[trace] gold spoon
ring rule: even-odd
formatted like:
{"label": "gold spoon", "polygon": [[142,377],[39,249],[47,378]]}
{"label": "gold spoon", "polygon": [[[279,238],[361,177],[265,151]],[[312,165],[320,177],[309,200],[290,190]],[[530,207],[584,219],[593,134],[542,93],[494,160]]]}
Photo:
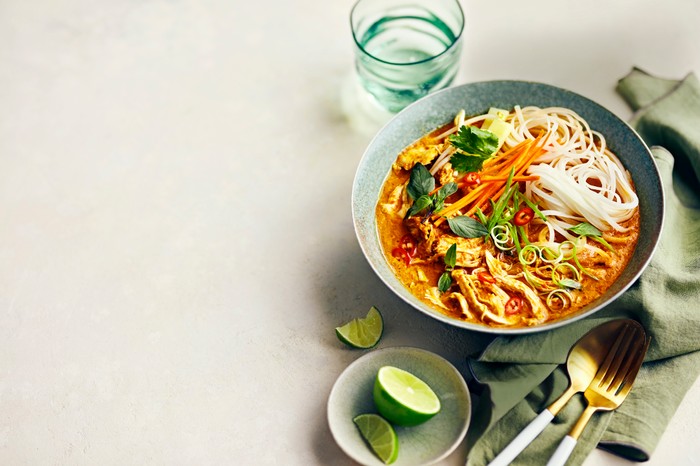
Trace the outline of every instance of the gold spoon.
{"label": "gold spoon", "polygon": [[588,402],[587,407],[569,433],[561,442],[559,446],[547,464],[547,466],[563,466],[576,445],[578,439],[593,413],[598,410],[612,410],[618,408],[628,395],[639,370],[641,366],[650,343],[650,338],[646,338],[645,333],[627,325],[621,332],[609,351],[604,362],[601,366],[592,382],[585,391],[584,395]]}
{"label": "gold spoon", "polygon": [[578,340],[570,350],[567,359],[567,370],[570,381],[568,388],[560,397],[544,410],[522,431],[510,443],[500,454],[493,459],[489,466],[505,466],[511,463],[544,429],[567,403],[574,394],[586,390],[593,380],[600,367],[604,362],[610,345],[622,329],[630,327],[644,334],[643,326],[631,319],[618,319],[600,325],[592,329]]}

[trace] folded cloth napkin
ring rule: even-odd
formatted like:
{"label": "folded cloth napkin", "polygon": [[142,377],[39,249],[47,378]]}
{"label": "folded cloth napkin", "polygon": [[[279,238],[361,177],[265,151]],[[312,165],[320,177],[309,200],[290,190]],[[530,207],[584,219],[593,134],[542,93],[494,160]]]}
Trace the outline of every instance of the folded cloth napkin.
{"label": "folded cloth napkin", "polygon": [[[593,316],[552,331],[526,336],[496,338],[470,365],[473,375],[483,388],[468,437],[469,449],[467,465],[484,465],[496,456],[522,429],[565,390],[569,381],[563,363],[572,344],[591,328],[614,318],[631,317],[641,322],[652,337],[652,343],[633,390],[618,410],[595,415],[584,432],[567,464],[581,464],[592,449],[598,446],[635,461],[647,461],[683,397],[700,372],[700,232],[700,83],[693,73],[680,81],[657,78],[635,68],[619,82],[617,90],[635,112],[631,124],[651,148],[660,172],[666,198],[665,222],[658,248],[648,267],[637,282],[619,299]],[[546,429],[512,464],[545,464],[585,407],[583,396],[575,396]]]}

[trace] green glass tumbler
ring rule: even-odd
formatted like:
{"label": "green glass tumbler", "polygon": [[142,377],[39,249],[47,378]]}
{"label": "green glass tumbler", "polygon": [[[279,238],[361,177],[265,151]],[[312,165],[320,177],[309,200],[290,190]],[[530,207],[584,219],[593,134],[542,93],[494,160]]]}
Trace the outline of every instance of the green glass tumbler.
{"label": "green glass tumbler", "polygon": [[381,106],[391,112],[398,112],[406,106],[429,93],[446,87],[451,84],[459,69],[462,44],[461,38],[464,26],[464,14],[457,0],[359,0],[351,10],[350,21],[355,44],[355,68],[362,88]]}

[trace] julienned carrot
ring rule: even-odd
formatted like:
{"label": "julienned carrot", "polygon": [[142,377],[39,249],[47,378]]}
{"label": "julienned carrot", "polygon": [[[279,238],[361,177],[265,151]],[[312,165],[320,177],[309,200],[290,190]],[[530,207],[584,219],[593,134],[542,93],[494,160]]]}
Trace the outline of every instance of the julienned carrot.
{"label": "julienned carrot", "polygon": [[[544,151],[542,147],[543,138],[539,137],[533,140],[524,141],[508,151],[487,167],[482,170],[482,184],[453,204],[440,211],[440,216],[434,224],[438,225],[443,222],[443,217],[455,212],[467,206],[472,205],[466,215],[470,216],[474,214],[477,208],[485,207],[490,199],[498,198],[505,191],[505,185],[512,170],[514,175],[513,182],[535,181],[539,177],[523,175],[531,163]],[[493,160],[489,159],[487,163]]]}
{"label": "julienned carrot", "polygon": [[[523,174],[535,158],[542,154],[544,150],[540,144],[535,144],[531,154],[529,154],[523,158],[523,162],[516,167],[513,167],[514,175],[513,180]],[[475,202],[466,214],[466,216],[473,216],[476,212],[477,208],[485,208],[489,199],[498,199],[505,191],[505,182],[500,187],[495,194],[485,199]]]}
{"label": "julienned carrot", "polygon": [[[513,182],[538,181],[540,176],[536,175],[525,175],[523,176],[514,176],[512,179]],[[507,182],[508,177],[485,176],[481,178],[481,183],[502,182]]]}
{"label": "julienned carrot", "polygon": [[[525,159],[528,152],[535,140],[526,140],[511,149],[498,158],[498,161],[504,161],[496,168],[495,163],[481,171],[485,175],[490,175],[502,177],[508,177],[511,168],[522,158]],[[467,206],[477,197],[482,200],[487,200],[493,196],[493,191],[499,186],[489,183],[480,185],[458,201],[447,207],[440,212],[440,216],[445,216]],[[479,201],[476,205],[480,205],[484,202]],[[436,224],[443,222],[439,219]],[[489,162],[494,159],[490,159],[486,162]]]}

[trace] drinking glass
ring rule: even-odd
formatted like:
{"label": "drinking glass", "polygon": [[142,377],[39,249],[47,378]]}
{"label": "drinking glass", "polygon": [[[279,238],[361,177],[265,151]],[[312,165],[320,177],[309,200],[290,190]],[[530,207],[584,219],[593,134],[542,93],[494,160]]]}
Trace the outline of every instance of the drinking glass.
{"label": "drinking glass", "polygon": [[459,69],[462,44],[461,40],[464,24],[464,14],[457,0],[359,0],[351,10],[350,22],[355,44],[355,69],[363,89],[381,106],[391,112],[398,112],[409,104],[433,91],[447,87],[453,80]]}

